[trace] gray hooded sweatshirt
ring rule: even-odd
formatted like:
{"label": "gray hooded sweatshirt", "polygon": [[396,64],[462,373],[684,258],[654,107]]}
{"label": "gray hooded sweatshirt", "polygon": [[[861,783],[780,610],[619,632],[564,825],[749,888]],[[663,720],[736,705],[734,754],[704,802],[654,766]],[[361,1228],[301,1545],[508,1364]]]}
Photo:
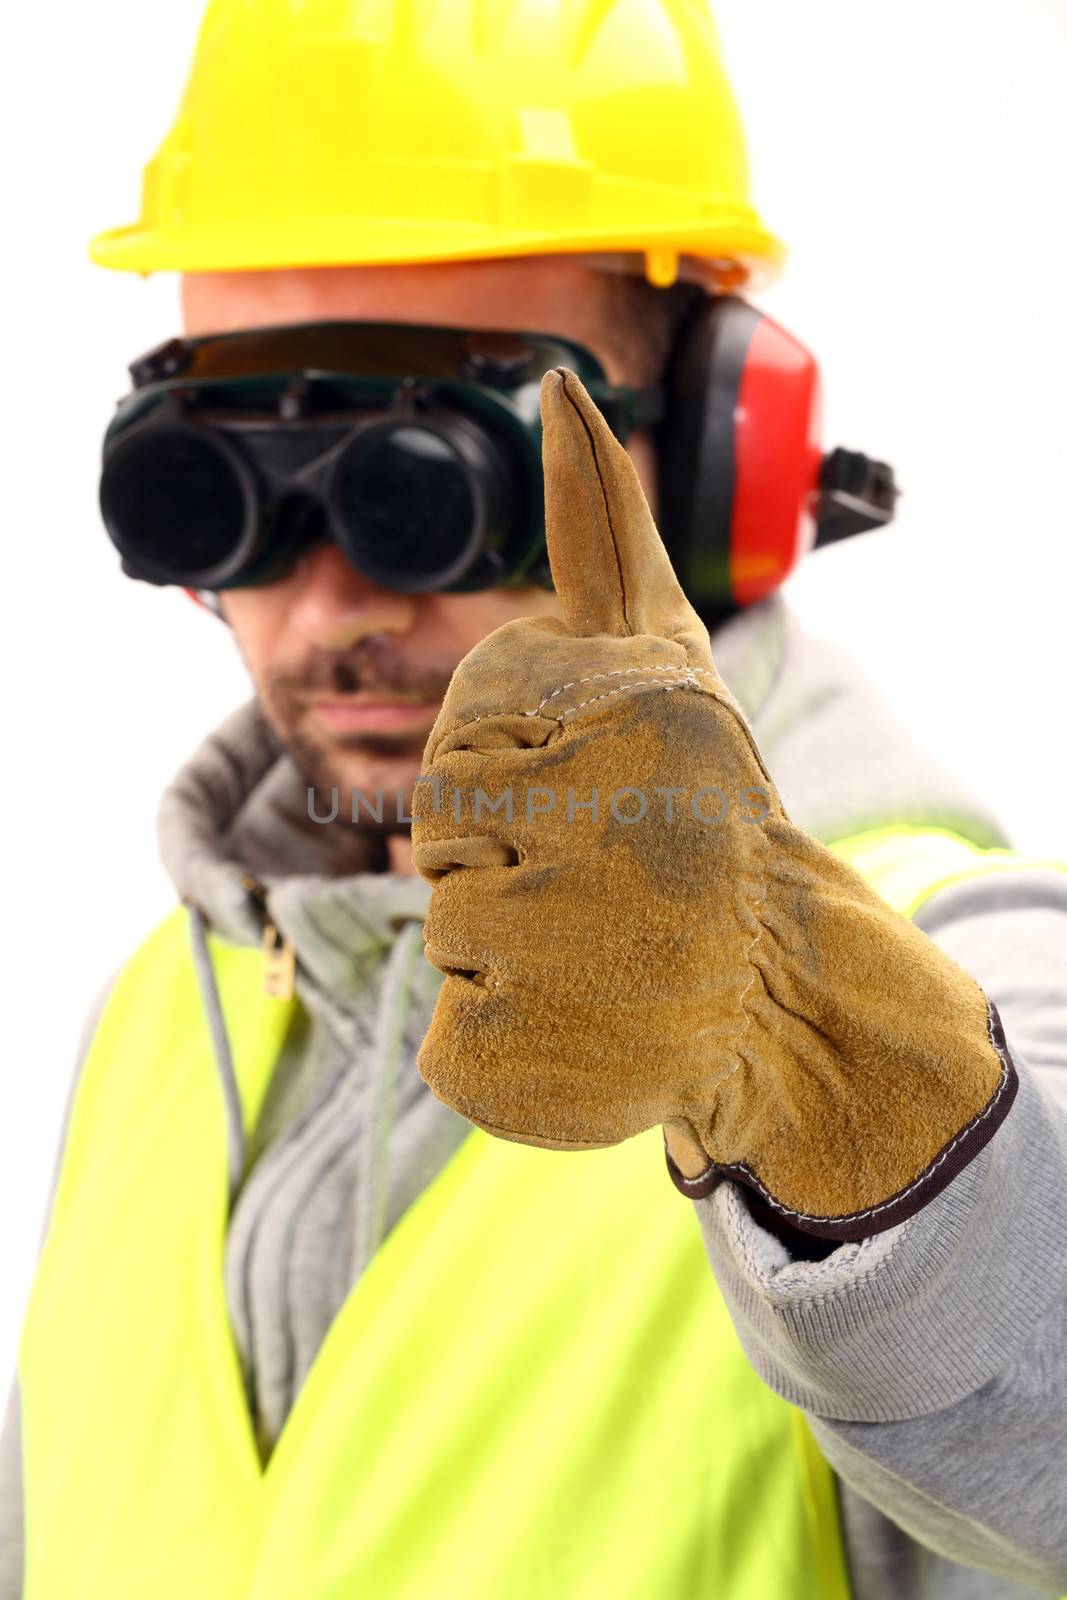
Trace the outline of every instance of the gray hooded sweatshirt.
{"label": "gray hooded sweatshirt", "polygon": [[[834,1472],[855,1600],[1018,1600],[1067,1596],[1067,874],[1025,866],[938,891],[914,920],[982,985],[999,1009],[1021,1081],[1015,1106],[988,1146],[943,1193],[907,1223],[814,1260],[760,1228],[732,1182],[694,1205],[714,1273],[747,1356],[765,1384],[803,1410]],[[231,1319],[262,1454],[268,1456],[333,1317],[380,1242],[467,1135],[470,1124],[432,1097],[414,1063],[442,979],[420,954],[429,884],[383,870],[380,842],[339,821],[326,827],[310,819],[305,782],[252,700],[225,720],[175,776],[159,807],[160,854],[190,915],[193,946],[228,1118],[233,1202],[224,1269]],[[954,828],[985,846],[1017,845],[975,798],[902,731],[881,697],[839,650],[807,637],[778,594],[730,620],[712,635],[717,665],[747,714],[792,821],[824,841],[896,821]],[[204,942],[208,927],[227,941],[258,947],[266,914],[295,949],[299,1024],[288,1034],[259,1122],[247,1143],[240,1126],[230,1049]],[[18,1381],[14,1382],[0,1447],[0,1600],[22,1595],[22,1496]],[[79,1066],[112,978],[87,1017]]]}

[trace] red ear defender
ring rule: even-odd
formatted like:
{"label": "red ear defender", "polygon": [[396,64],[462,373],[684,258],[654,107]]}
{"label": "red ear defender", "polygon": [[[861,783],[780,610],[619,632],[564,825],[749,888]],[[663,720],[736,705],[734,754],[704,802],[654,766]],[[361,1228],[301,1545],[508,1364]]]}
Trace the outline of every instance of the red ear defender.
{"label": "red ear defender", "polygon": [[820,381],[815,359],[798,341],[767,317],[758,317],[748,341],[735,393],[723,396],[722,404],[732,406],[734,417],[733,491],[728,541],[731,594],[738,605],[752,604],[780,585],[815,543],[822,459]]}
{"label": "red ear defender", "polygon": [[890,521],[897,492],[890,467],[844,449],[824,456],[820,442],[821,402],[819,371],[810,351],[778,324],[735,296],[704,299],[682,329],[665,374],[665,413],[659,430],[660,528],[683,586],[699,611],[712,619],[757,601],[781,585],[808,550]]}

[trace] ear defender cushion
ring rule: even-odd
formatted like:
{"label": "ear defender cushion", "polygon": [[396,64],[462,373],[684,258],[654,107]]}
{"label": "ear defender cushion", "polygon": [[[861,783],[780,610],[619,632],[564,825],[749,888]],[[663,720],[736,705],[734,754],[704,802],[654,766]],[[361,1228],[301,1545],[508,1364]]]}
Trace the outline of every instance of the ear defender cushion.
{"label": "ear defender cushion", "polygon": [[737,297],[721,296],[702,301],[682,329],[666,372],[665,416],[659,431],[661,526],[678,575],[692,603],[705,615],[720,615],[755,602],[779,586],[814,543],[821,463],[819,374],[813,355],[778,324]]}

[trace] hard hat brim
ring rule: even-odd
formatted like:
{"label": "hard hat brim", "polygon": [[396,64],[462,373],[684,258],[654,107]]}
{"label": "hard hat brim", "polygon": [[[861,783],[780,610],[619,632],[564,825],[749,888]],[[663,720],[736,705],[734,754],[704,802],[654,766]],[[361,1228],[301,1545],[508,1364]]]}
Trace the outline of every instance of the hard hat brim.
{"label": "hard hat brim", "polygon": [[167,271],[186,273],[351,265],[393,265],[564,254],[636,254],[640,257],[686,258],[697,270],[680,275],[723,279],[734,286],[761,287],[778,276],[786,254],[782,242],[746,217],[685,228],[643,229],[641,237],[589,232],[557,233],[547,240],[543,233],[489,229],[468,224],[383,219],[378,227],[364,219],[310,219],[284,229],[232,223],[194,228],[185,225],[177,237],[136,224],[100,232],[89,241],[88,256],[101,267],[145,275]]}

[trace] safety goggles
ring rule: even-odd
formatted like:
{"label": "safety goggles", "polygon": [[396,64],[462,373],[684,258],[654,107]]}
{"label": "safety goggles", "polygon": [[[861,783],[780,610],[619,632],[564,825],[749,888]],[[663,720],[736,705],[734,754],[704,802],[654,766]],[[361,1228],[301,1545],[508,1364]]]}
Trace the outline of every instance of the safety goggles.
{"label": "safety goggles", "polygon": [[620,440],[661,418],[661,391],[611,385],[597,357],[573,342],[553,335],[334,320],[168,340],[129,365],[133,389],[120,401],[104,440],[100,493],[102,518],[129,577],[215,591],[274,582],[316,541],[334,541],[358,570],[383,587],[404,592],[467,591],[503,584],[550,583],[545,546],[539,383],[548,370],[564,364],[576,372]]}

